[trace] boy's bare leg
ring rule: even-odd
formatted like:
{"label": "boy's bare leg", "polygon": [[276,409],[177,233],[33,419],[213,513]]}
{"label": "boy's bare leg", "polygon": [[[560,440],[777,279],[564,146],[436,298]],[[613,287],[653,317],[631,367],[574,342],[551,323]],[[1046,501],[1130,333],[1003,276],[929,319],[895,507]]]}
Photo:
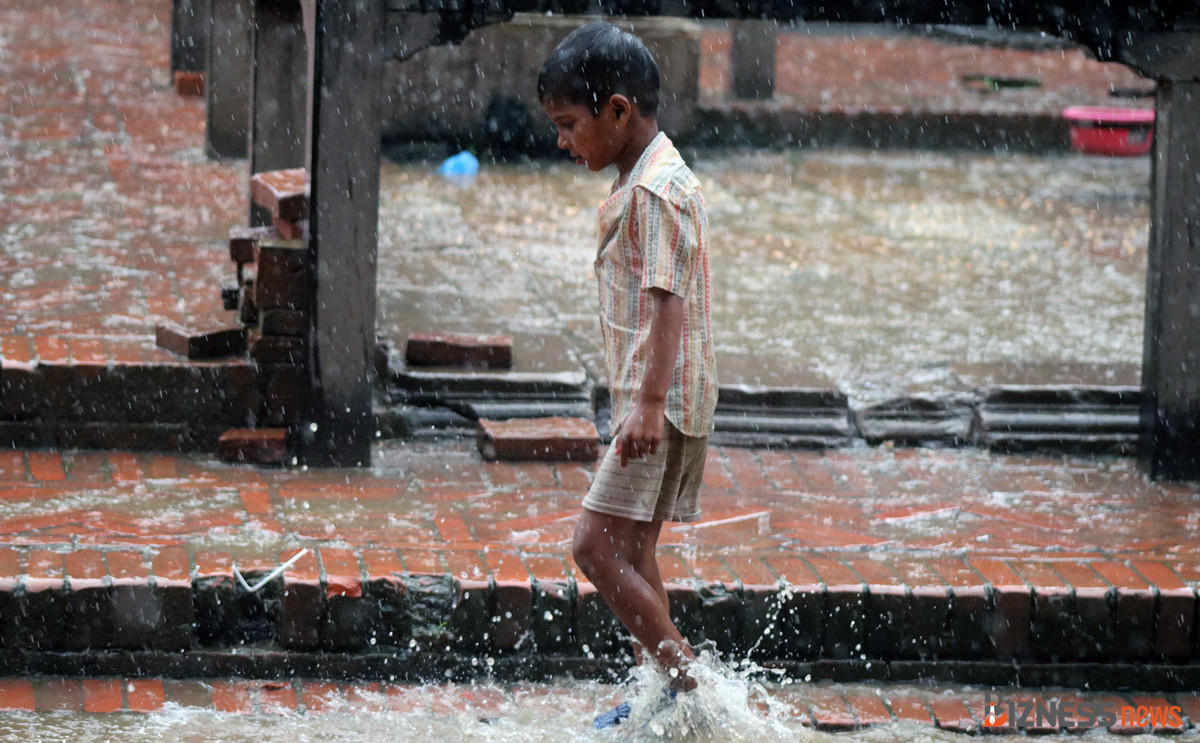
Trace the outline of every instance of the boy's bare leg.
{"label": "boy's bare leg", "polygon": [[576,528],[573,553],[576,563],[601,594],[618,619],[663,668],[676,671],[671,683],[673,689],[686,691],[695,687],[695,681],[686,674],[686,667],[695,655],[670,618],[667,597],[654,554],[662,521],[642,522],[603,514],[585,509]]}

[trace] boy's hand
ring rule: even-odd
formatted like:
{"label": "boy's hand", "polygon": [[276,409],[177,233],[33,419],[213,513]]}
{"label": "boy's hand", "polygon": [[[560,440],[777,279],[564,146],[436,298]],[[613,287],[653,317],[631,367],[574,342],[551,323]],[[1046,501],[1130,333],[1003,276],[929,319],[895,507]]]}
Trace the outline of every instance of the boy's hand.
{"label": "boy's hand", "polygon": [[663,436],[665,404],[658,404],[636,399],[620,427],[615,442],[616,450],[620,457],[620,466],[625,467],[630,459],[638,459],[656,453]]}

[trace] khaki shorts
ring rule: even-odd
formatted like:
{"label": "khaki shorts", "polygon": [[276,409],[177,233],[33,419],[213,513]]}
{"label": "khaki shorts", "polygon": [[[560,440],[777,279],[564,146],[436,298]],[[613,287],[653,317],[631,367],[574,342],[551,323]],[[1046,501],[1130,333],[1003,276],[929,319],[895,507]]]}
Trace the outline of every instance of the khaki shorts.
{"label": "khaki shorts", "polygon": [[587,509],[609,515],[645,522],[656,520],[686,522],[700,520],[699,493],[707,452],[707,438],[686,437],[672,423],[666,422],[663,439],[656,454],[638,459],[630,459],[626,467],[622,467],[615,446],[610,446],[582,505]]}

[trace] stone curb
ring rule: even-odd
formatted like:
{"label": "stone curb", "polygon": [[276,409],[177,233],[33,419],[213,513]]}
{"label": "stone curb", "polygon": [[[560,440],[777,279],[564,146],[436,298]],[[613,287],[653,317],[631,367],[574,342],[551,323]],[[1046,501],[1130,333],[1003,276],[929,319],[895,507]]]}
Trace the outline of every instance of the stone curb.
{"label": "stone curb", "polygon": [[[498,564],[492,577],[476,581],[388,570],[384,556],[334,547],[312,553],[252,593],[218,560],[188,569],[182,549],[162,549],[147,565],[137,553],[81,550],[65,554],[31,549],[20,569],[15,549],[0,554],[9,577],[0,581],[0,648],[13,652],[53,654],[116,651],[208,652],[251,645],[288,654],[373,653],[388,649],[405,657],[447,654],[463,658],[572,659],[582,663],[627,661],[632,653],[627,636],[591,586],[571,579],[515,579],[519,571]],[[992,668],[969,677],[982,684],[1000,669],[1075,666],[1128,670],[1126,680],[1153,679],[1157,685],[1200,673],[1196,593],[1163,566],[1163,575],[1118,561],[1022,565],[1023,579],[998,560],[961,561],[963,571],[980,570],[983,579],[950,575],[920,577],[921,566],[886,565],[867,559],[810,559],[812,579],[787,585],[769,580],[668,586],[675,621],[692,643],[711,643],[721,654],[810,669],[829,662],[864,679],[910,667],[914,679],[937,667]],[[244,571],[249,585],[270,574],[265,569]]]}

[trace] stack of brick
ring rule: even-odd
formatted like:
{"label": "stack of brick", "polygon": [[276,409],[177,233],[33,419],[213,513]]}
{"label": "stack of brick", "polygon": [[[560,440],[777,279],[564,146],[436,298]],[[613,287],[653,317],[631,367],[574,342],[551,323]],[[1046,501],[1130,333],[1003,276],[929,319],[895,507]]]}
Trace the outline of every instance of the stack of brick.
{"label": "stack of brick", "polygon": [[[261,428],[229,430],[219,441],[219,452],[225,460],[278,463],[286,458],[285,429],[300,422],[308,390],[306,334],[309,326],[310,290],[309,271],[305,236],[308,201],[305,169],[292,169],[255,174],[251,181],[252,201],[272,214],[271,226],[233,228],[229,237],[230,258],[237,266],[238,285],[235,291],[226,291],[226,307],[237,310],[239,319],[247,331],[249,355],[256,363],[262,400],[255,424]],[[255,270],[252,276],[246,269],[252,264]]]}

